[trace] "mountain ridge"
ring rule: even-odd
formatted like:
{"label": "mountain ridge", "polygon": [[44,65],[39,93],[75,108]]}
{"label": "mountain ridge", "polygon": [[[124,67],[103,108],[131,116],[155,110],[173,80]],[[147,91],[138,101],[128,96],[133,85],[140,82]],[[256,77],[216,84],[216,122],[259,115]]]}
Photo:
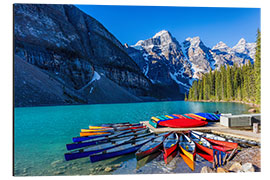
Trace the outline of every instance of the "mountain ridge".
{"label": "mountain ridge", "polygon": [[[170,60],[167,55],[167,60],[172,64],[178,60],[180,60],[182,64],[186,63],[186,67],[185,71],[188,72],[186,78],[190,78],[188,83],[184,84],[188,86],[191,85],[194,79],[200,79],[204,73],[206,73],[217,68],[218,69],[223,65],[231,65],[235,64],[240,65],[248,63],[248,61],[254,62],[255,55],[255,51],[256,43],[247,43],[245,39],[241,38],[235,46],[231,47],[227,46],[224,42],[221,41],[211,48],[207,47],[200,38],[199,36],[191,37],[186,38],[181,44],[174,38],[170,32],[166,30],[161,30],[163,31],[158,32],[152,37],[145,40],[140,40],[134,45],[125,48],[134,48],[139,51],[143,51],[143,57],[147,57],[146,61],[149,62],[149,57],[153,57],[155,58],[162,59],[162,55],[171,54],[167,51],[173,52],[179,55],[177,59],[172,59]],[[173,48],[167,45],[174,42],[175,47]],[[180,81],[177,80],[177,76],[170,77],[178,82]],[[133,58],[135,57],[134,53],[130,54]],[[181,74],[182,78],[184,76],[183,71]],[[156,54],[157,50],[159,50],[159,54]],[[143,64],[142,59],[140,64]],[[162,45],[165,47],[158,47]],[[167,50],[166,54],[163,52]],[[170,66],[166,68],[171,69]],[[175,73],[174,71],[170,75]],[[151,77],[149,78],[153,81]],[[147,72],[149,73],[149,69]]]}

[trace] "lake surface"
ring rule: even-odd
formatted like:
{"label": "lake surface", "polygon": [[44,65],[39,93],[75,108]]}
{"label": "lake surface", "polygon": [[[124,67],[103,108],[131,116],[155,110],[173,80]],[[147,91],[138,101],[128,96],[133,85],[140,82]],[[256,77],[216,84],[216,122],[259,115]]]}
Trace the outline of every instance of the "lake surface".
{"label": "lake surface", "polygon": [[[186,173],[191,171],[184,163],[178,154],[169,165],[165,165],[162,158],[162,154],[158,156],[146,165],[139,168],[136,160],[134,154],[119,157],[91,164],[88,158],[79,159],[68,162],[64,160],[64,155],[67,151],[65,145],[72,142],[72,137],[78,136],[81,129],[86,128],[90,125],[98,125],[104,123],[128,122],[133,123],[143,121],[147,121],[152,116],[177,113],[175,114],[203,112],[214,112],[217,110],[223,113],[230,113],[234,114],[247,113],[249,106],[237,103],[232,103],[196,102],[173,101],[169,102],[155,102],[139,103],[117,104],[78,105],[74,106],[29,107],[25,108],[15,108],[14,113],[14,172],[15,176],[74,175],[105,174],[132,174],[137,173],[141,174],[164,173]],[[200,172],[200,167],[209,163],[199,158],[194,172]],[[104,172],[104,167],[111,167],[115,170],[108,172]]]}

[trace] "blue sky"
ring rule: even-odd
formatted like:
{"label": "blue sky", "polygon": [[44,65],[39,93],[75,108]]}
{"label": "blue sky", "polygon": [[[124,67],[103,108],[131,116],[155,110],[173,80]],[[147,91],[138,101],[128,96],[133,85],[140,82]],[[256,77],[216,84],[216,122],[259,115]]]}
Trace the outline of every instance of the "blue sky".
{"label": "blue sky", "polygon": [[256,42],[256,37],[257,29],[260,28],[260,8],[218,8],[196,7],[179,7],[145,6],[115,6],[93,5],[75,5],[83,11],[96,19],[100,22],[122,43],[127,43],[131,45],[135,44],[138,40],[144,40],[153,36],[158,32],[162,30],[168,30],[180,43],[189,37],[199,36],[206,46],[211,48],[220,41],[222,41],[232,48],[241,38],[245,38],[249,42]]}

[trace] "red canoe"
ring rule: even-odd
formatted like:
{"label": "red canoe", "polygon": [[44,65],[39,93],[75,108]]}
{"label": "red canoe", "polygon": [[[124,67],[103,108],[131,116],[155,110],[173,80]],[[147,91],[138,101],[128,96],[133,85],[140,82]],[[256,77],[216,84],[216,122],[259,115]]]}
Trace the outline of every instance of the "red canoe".
{"label": "red canoe", "polygon": [[212,144],[213,149],[219,150],[225,152],[232,150],[238,147],[238,144],[237,143],[224,141],[215,140],[204,137],[204,138]]}
{"label": "red canoe", "polygon": [[157,124],[159,125],[168,127],[177,128],[182,128],[195,127],[204,126],[209,122],[198,120],[192,119],[180,118],[176,118],[178,119],[174,119],[163,121],[161,121]]}
{"label": "red canoe", "polygon": [[154,140],[150,141],[144,145],[135,153],[137,161],[138,160],[139,160],[145,157],[146,156],[147,156],[154,153],[159,150],[162,146],[165,139],[170,133],[163,133],[159,135]]}
{"label": "red canoe", "polygon": [[213,162],[213,157],[214,159],[213,154],[213,149],[211,149],[200,144],[196,142],[195,141],[196,146],[196,150],[197,154],[204,158],[205,159],[210,162]]}
{"label": "red canoe", "polygon": [[164,151],[163,155],[165,163],[166,165],[168,162],[168,157],[176,151],[178,144],[179,138],[177,134],[175,133],[170,134],[166,139],[165,139],[163,144],[164,150]]}
{"label": "red canoe", "polygon": [[189,134],[191,139],[195,142],[196,146],[196,152],[197,154],[205,159],[210,162],[213,162],[214,158],[213,149],[212,145],[204,138],[199,136],[199,135],[196,134],[191,131],[190,132]]}

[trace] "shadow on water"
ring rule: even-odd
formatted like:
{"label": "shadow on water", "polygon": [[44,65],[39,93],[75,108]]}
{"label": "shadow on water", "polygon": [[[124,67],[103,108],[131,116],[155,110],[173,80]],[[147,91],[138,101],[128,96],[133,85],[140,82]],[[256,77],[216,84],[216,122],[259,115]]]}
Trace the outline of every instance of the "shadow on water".
{"label": "shadow on water", "polygon": [[155,159],[157,157],[163,152],[160,151],[158,151],[145,157],[139,160],[137,160],[137,164],[136,169],[138,169],[144,166],[148,163]]}
{"label": "shadow on water", "polygon": [[117,164],[127,161],[131,159],[134,159],[135,158],[135,154],[134,153],[130,153],[130,154],[120,156],[113,158],[111,162],[109,163],[108,164],[108,165]]}

